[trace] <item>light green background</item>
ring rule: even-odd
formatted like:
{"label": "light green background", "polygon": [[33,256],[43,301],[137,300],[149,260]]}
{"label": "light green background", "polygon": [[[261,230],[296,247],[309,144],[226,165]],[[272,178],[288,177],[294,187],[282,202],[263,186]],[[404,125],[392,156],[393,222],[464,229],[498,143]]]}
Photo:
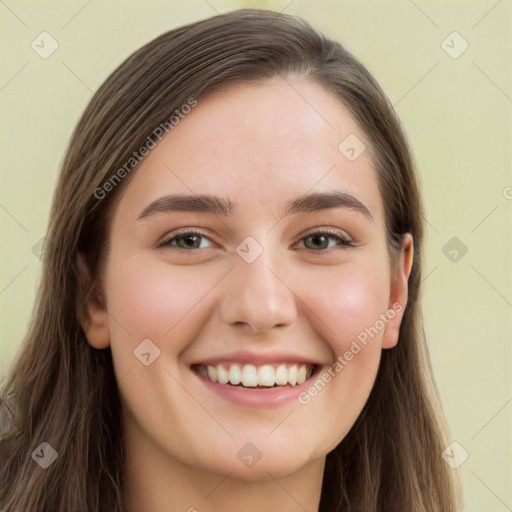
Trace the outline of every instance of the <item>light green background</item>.
{"label": "light green background", "polygon": [[[312,1],[308,0],[252,2],[211,0],[126,2],[93,0],[49,2],[0,1],[2,66],[0,79],[1,131],[1,178],[0,201],[1,255],[0,293],[1,315],[0,375],[4,375],[27,328],[41,267],[31,248],[44,236],[52,194],[67,141],[84,107],[104,79],[133,51],[158,34],[185,23],[243,6],[265,7],[302,16],[329,35],[341,41],[370,68],[396,106],[412,144],[422,181],[428,221],[428,234],[423,299],[426,330],[435,373],[453,437],[470,455],[461,467],[468,511],[503,512],[512,510],[512,379],[511,320],[512,316],[511,235],[512,186],[511,163],[511,39],[512,3],[508,1]],[[48,31],[60,47],[47,59],[42,59],[30,46],[42,31]],[[455,264],[441,250],[455,236],[469,249]],[[457,31],[470,47],[455,60],[444,51],[442,42],[456,52],[465,43],[451,32]]]}

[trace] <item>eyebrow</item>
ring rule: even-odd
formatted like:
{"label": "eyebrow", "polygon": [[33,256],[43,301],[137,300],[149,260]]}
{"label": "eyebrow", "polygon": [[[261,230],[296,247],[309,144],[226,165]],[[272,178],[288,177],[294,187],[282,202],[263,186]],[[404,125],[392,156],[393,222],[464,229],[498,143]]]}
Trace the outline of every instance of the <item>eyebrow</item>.
{"label": "eyebrow", "polygon": [[[225,216],[233,215],[236,211],[236,205],[230,199],[209,195],[169,195],[155,200],[142,211],[137,220],[143,219],[158,213],[167,213],[180,211],[208,213]],[[332,208],[345,208],[362,214],[373,222],[373,218],[369,209],[357,198],[348,192],[332,191],[333,192],[311,193],[300,196],[288,202],[284,211],[285,216],[299,213],[314,212]]]}

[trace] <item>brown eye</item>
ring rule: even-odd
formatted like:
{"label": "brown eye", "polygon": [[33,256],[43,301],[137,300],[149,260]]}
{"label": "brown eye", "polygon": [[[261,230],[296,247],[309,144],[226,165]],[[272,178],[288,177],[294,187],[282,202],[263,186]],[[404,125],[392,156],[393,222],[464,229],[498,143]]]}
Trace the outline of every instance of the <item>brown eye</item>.
{"label": "brown eye", "polygon": [[318,233],[313,233],[302,239],[304,242],[304,246],[308,249],[316,251],[323,251],[332,248],[336,246],[352,246],[352,241],[337,234],[325,232],[316,232]]}
{"label": "brown eye", "polygon": [[209,241],[209,239],[202,234],[197,232],[188,231],[175,234],[163,240],[157,247],[175,247],[179,249],[187,250],[202,249],[210,246],[204,246],[203,241]]}

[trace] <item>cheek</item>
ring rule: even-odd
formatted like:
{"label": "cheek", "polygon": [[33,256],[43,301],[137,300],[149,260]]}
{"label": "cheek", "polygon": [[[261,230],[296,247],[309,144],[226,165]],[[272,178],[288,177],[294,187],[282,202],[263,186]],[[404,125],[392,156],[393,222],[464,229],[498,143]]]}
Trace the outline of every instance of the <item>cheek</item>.
{"label": "cheek", "polygon": [[123,263],[112,267],[107,277],[108,303],[113,350],[116,350],[116,345],[133,345],[132,349],[144,339],[150,338],[158,345],[167,349],[171,345],[163,341],[173,339],[172,347],[175,352],[183,349],[178,345],[185,326],[198,325],[197,315],[204,314],[201,307],[202,302],[207,296],[215,282],[215,276],[206,269],[190,271],[191,266],[171,267],[164,262],[139,256],[130,258],[117,259]]}
{"label": "cheek", "polygon": [[390,290],[389,283],[389,272],[385,263],[375,260],[369,264],[365,264],[361,261],[354,265],[340,266],[335,273],[332,269],[316,269],[316,276],[309,276],[310,280],[302,291],[306,303],[311,312],[309,318],[317,332],[321,332],[332,353],[332,364],[321,372],[310,389],[302,397],[302,404],[312,403],[320,417],[325,410],[329,410],[331,430],[325,435],[339,441],[348,431],[360,413],[374,384],[381,356],[382,339],[386,323],[382,321],[388,307]]}
{"label": "cheek", "polygon": [[[319,319],[323,322],[325,337],[329,342],[334,353],[339,355],[348,350],[352,341],[365,332],[378,322],[381,314],[384,314],[388,306],[390,290],[389,279],[389,273],[386,266],[376,263],[369,265],[352,265],[344,267],[335,272],[327,270],[324,277],[320,275],[312,276],[308,293],[304,290],[307,304]],[[373,336],[379,340],[382,338],[383,329],[381,328],[378,336]],[[378,327],[382,327],[379,322]]]}

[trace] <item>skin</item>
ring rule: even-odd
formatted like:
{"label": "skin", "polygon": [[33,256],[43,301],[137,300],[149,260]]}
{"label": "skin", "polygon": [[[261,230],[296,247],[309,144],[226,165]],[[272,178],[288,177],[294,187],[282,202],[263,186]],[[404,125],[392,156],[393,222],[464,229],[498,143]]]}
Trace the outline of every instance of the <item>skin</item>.
{"label": "skin", "polygon": [[[368,140],[337,98],[316,84],[275,79],[261,84],[240,85],[200,100],[198,104],[144,160],[123,193],[110,228],[111,249],[101,281],[96,284],[96,297],[88,304],[89,322],[85,329],[89,343],[97,349],[111,347],[124,410],[123,418],[126,434],[126,511],[198,510],[290,511],[318,509],[325,457],[346,435],[364,406],[373,385],[382,350],[395,346],[407,294],[407,281],[412,263],[412,239],[408,234],[393,265],[387,249],[383,203],[368,149],[351,163],[337,148],[346,135],[354,134],[368,146]],[[276,407],[260,408],[236,405],[206,387],[189,366],[194,362],[243,350],[257,354],[287,351],[318,362],[322,376],[365,328],[371,327],[395,303],[403,307],[325,387],[305,405],[293,400]],[[168,194],[214,194],[236,202],[236,214],[229,216],[192,212],[159,213],[137,220],[140,214],[152,201]],[[350,192],[366,206],[372,218],[350,208],[334,208],[282,216],[287,202],[305,193],[334,191]],[[180,228],[192,227],[205,234],[199,249],[157,248],[157,244]],[[150,366],[144,366],[133,354],[143,339],[150,339],[162,351]],[[246,263],[235,250],[248,235],[254,238],[264,251],[253,263]],[[324,245],[305,237],[326,228],[352,240],[353,246],[340,245],[329,237]],[[236,453],[251,441],[263,456],[251,469],[242,464]]]}

